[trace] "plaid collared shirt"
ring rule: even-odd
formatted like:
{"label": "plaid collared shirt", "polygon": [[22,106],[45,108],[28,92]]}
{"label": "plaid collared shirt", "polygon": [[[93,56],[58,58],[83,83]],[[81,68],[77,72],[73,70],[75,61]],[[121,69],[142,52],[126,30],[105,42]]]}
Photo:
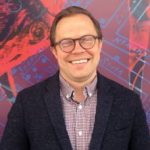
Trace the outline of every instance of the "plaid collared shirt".
{"label": "plaid collared shirt", "polygon": [[85,100],[82,101],[84,102],[78,103],[74,101],[76,100],[73,100],[74,90],[60,75],[60,94],[62,102],[63,108],[64,117],[67,131],[72,145],[73,150],[88,150],[94,126],[96,109],[97,95],[96,85],[97,81],[97,76],[92,82],[92,83],[85,87],[84,90]]}

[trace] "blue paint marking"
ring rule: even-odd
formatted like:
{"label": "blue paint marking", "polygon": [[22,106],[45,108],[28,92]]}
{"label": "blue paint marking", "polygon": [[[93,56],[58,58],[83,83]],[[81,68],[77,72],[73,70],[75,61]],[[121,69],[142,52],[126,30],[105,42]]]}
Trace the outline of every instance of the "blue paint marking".
{"label": "blue paint marking", "polygon": [[22,90],[23,88],[20,84],[16,83],[16,91],[18,92]]}
{"label": "blue paint marking", "polygon": [[142,62],[146,65],[150,65],[150,63],[147,61],[141,59],[137,57],[138,61],[144,61]]}
{"label": "blue paint marking", "polygon": [[0,86],[5,89],[11,92],[12,92],[12,91],[9,86],[4,85],[0,83]]}
{"label": "blue paint marking", "polygon": [[[120,76],[120,75],[115,72],[114,71],[114,70],[109,69],[105,64],[101,64],[100,69],[101,67],[109,72],[115,76],[122,81],[127,84],[129,83],[128,80],[126,80]],[[146,92],[142,91],[140,92],[144,94],[142,95],[147,95]],[[103,59],[104,59],[104,58],[103,57]],[[105,57],[105,59],[106,59],[106,58]],[[109,59],[108,60],[109,62]],[[129,86],[129,88],[130,88],[130,87]]]}
{"label": "blue paint marking", "polygon": [[23,74],[28,72],[31,71],[33,66],[37,64],[40,60],[40,57],[43,57],[41,56],[39,57],[38,55],[36,55],[31,57],[26,61],[24,62],[18,67],[19,71],[21,71]]}
{"label": "blue paint marking", "polygon": [[35,72],[37,71],[37,69],[34,65],[34,67],[32,67],[32,71]]}
{"label": "blue paint marking", "polygon": [[[124,27],[127,22],[128,24],[129,17],[131,16],[129,16],[125,19],[124,19],[123,23],[119,26],[116,32],[117,35],[127,40],[128,40],[128,37],[122,36],[120,33],[121,31]],[[142,0],[138,0],[140,1],[138,2],[137,3],[135,6],[133,10],[131,10],[130,8],[128,9],[132,11],[129,13],[133,14],[136,10],[137,8],[138,10],[138,6],[141,4]],[[150,7],[150,6],[149,5],[149,7]]]}
{"label": "blue paint marking", "polygon": [[68,0],[66,4],[70,6],[80,6],[81,4],[80,5],[80,0],[76,1],[76,2],[69,0]]}
{"label": "blue paint marking", "polygon": [[8,101],[12,103],[14,103],[16,99],[15,97],[11,97],[13,98],[8,98]]}
{"label": "blue paint marking", "polygon": [[43,15],[47,13],[49,11],[45,8],[43,9],[42,9],[38,16],[37,15],[36,19],[40,19]]}
{"label": "blue paint marking", "polygon": [[[105,25],[104,23],[103,28],[105,28],[113,21],[114,17],[118,14],[122,7],[123,5],[124,7],[124,3],[126,2],[126,0],[122,0],[120,3],[120,4],[116,9],[109,19],[106,21],[104,18],[105,22]],[[102,20],[98,20],[100,21]],[[100,23],[101,23],[102,22],[100,22]]]}
{"label": "blue paint marking", "polygon": [[[20,74],[22,76],[23,80],[24,80],[31,85],[37,82],[38,81],[40,81],[52,73],[50,72],[54,72],[55,69],[56,71],[57,65],[53,64],[53,62],[51,62],[50,58],[44,53],[40,53],[38,54],[33,56],[26,61],[22,63],[18,68],[17,66],[14,72],[17,72],[18,70],[18,74]],[[47,65],[46,67],[42,67],[40,73],[39,70],[40,66],[38,67],[39,64],[43,65],[41,64]],[[52,64],[54,65],[49,65]]]}
{"label": "blue paint marking", "polygon": [[[150,83],[149,79],[144,78],[142,77],[144,76],[138,75],[140,78],[143,78],[142,80],[143,82]],[[135,75],[137,75],[137,72],[136,73],[133,69],[131,73]]]}
{"label": "blue paint marking", "polygon": [[[114,61],[120,65],[121,65],[121,67],[127,70],[129,70],[127,65],[126,65],[122,63],[121,62],[121,61],[116,60],[118,61],[114,60],[114,57],[113,57],[107,53],[103,51],[102,52],[103,54]],[[118,57],[118,56],[114,56],[117,57]],[[121,57],[119,57],[119,58],[120,58]]]}
{"label": "blue paint marking", "polygon": [[119,47],[113,43],[105,39],[104,42],[109,45],[110,45],[115,48],[122,52],[124,54],[128,55],[130,53],[126,50],[128,49],[124,49]]}
{"label": "blue paint marking", "polygon": [[14,76],[17,72],[17,69],[15,68],[12,69],[12,73]]}
{"label": "blue paint marking", "polygon": [[105,64],[103,64],[99,67],[101,68],[102,67],[104,69],[108,71],[122,81],[127,84],[128,84],[128,81],[121,77],[120,75],[116,74],[117,73],[113,71],[108,68],[107,68]]}
{"label": "blue paint marking", "polygon": [[97,21],[99,21],[101,28],[105,28],[106,21],[105,18],[101,18]]}
{"label": "blue paint marking", "polygon": [[[103,67],[104,66],[109,69],[115,73],[119,76],[121,76],[123,73],[124,72],[123,69],[121,69],[112,65],[110,61],[111,60],[113,60],[111,56],[110,56],[105,53],[102,53],[107,57],[104,57],[108,59],[107,60],[103,59],[102,58],[103,62],[102,60]],[[119,64],[119,63],[118,62],[118,64]],[[121,65],[121,67],[122,67],[122,66]]]}
{"label": "blue paint marking", "polygon": [[26,74],[22,77],[27,81],[31,79],[31,74]]}
{"label": "blue paint marking", "polygon": [[120,34],[121,31],[124,27],[126,23],[127,25],[129,18],[128,16],[127,19],[125,19],[121,25],[117,28],[116,33],[117,35],[125,39],[126,40],[128,40],[128,37],[123,36],[125,35]]}
{"label": "blue paint marking", "polygon": [[[116,70],[115,71],[114,70],[111,70],[112,68],[111,69],[107,67],[107,65],[104,66],[104,69],[106,69],[106,70],[110,70],[111,73],[113,73],[117,77],[121,78],[121,75],[124,72],[121,70],[121,71],[118,71],[118,74],[116,73]],[[118,58],[118,56],[117,55],[115,57],[113,57],[107,53],[103,51],[102,52],[108,58],[112,60],[114,60],[114,58]],[[118,60],[114,62],[117,62],[119,65],[121,65],[121,67],[126,69],[129,70],[127,65],[125,65],[123,63],[121,63],[121,61],[118,61]],[[142,80],[146,82],[149,82],[150,81],[144,78]],[[146,95],[146,92],[142,92],[143,94]],[[137,73],[133,71],[133,73],[137,75]],[[105,61],[104,63],[106,63]],[[120,58],[120,57],[119,57]],[[120,72],[120,73],[119,72]],[[122,73],[121,72],[122,72]],[[122,78],[123,79],[123,78]],[[124,80],[123,81],[124,81]]]}
{"label": "blue paint marking", "polygon": [[131,13],[134,13],[143,0],[139,0],[137,3],[137,1],[135,2],[136,4],[134,8],[134,9],[131,10],[131,8],[129,8],[131,11]]}
{"label": "blue paint marking", "polygon": [[[129,40],[128,37],[123,36],[122,34],[118,33],[120,31],[116,31],[116,35],[119,37],[121,38],[119,39],[123,39],[126,40],[129,44]],[[148,49],[144,51],[149,52],[150,52],[150,49]]]}
{"label": "blue paint marking", "polygon": [[43,76],[40,74],[36,74],[35,77],[36,80],[39,81],[43,79]]}
{"label": "blue paint marking", "polygon": [[[18,8],[15,9],[17,10],[11,10],[9,7],[9,5],[8,8],[10,11],[10,13],[17,13],[22,9],[22,5],[23,5],[21,0],[17,0]],[[12,0],[7,0],[7,4],[8,6],[9,4]],[[15,3],[15,2],[14,1],[14,3]]]}
{"label": "blue paint marking", "polygon": [[117,55],[113,57],[113,60],[119,63],[120,63],[120,57],[121,56]]}
{"label": "blue paint marking", "polygon": [[66,0],[65,7],[72,6],[81,6],[85,8],[86,8],[94,1],[92,0],[78,0],[74,1],[72,0],[68,0],[67,2]]}
{"label": "blue paint marking", "polygon": [[47,58],[44,54],[41,59],[41,62],[44,64],[49,61],[48,56]]}

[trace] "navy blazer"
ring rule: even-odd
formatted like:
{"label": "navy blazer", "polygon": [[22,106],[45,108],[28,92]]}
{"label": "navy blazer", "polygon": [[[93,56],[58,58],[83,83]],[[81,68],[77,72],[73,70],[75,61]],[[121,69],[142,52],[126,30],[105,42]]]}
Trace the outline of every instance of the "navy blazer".
{"label": "navy blazer", "polygon": [[[16,101],[13,106],[8,116],[8,121],[1,142],[0,146],[0,150],[72,150],[71,144],[66,130],[61,101],[60,98],[59,73],[44,81],[24,90],[18,94]],[[89,146],[89,150],[150,150],[150,137],[145,115],[138,95],[126,88],[113,81],[108,79],[102,75],[98,74],[98,80],[97,87],[98,91],[97,100],[97,104],[95,120],[94,128],[91,141]]]}

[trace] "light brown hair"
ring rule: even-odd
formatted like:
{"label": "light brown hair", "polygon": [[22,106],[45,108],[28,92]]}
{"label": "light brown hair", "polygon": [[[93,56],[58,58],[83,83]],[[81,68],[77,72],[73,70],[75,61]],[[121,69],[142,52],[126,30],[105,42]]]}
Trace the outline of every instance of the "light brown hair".
{"label": "light brown hair", "polygon": [[89,11],[83,8],[75,6],[71,6],[67,8],[62,10],[63,11],[61,11],[56,15],[51,27],[50,34],[50,38],[51,46],[54,46],[55,44],[55,38],[56,28],[58,23],[62,18],[72,16],[78,14],[83,14],[89,17],[93,23],[97,33],[98,37],[102,40],[102,33],[101,28],[98,21],[93,16]]}

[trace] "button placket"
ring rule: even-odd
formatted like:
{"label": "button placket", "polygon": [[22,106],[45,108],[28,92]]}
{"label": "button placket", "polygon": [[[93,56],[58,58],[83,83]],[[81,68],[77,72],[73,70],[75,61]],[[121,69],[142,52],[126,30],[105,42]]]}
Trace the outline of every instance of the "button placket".
{"label": "button placket", "polygon": [[83,125],[84,121],[84,118],[85,120],[84,115],[84,106],[82,104],[78,104],[76,110],[77,108],[76,115],[76,143],[77,149],[83,147],[82,143],[84,143],[84,129],[83,131],[84,127],[84,123]]}

